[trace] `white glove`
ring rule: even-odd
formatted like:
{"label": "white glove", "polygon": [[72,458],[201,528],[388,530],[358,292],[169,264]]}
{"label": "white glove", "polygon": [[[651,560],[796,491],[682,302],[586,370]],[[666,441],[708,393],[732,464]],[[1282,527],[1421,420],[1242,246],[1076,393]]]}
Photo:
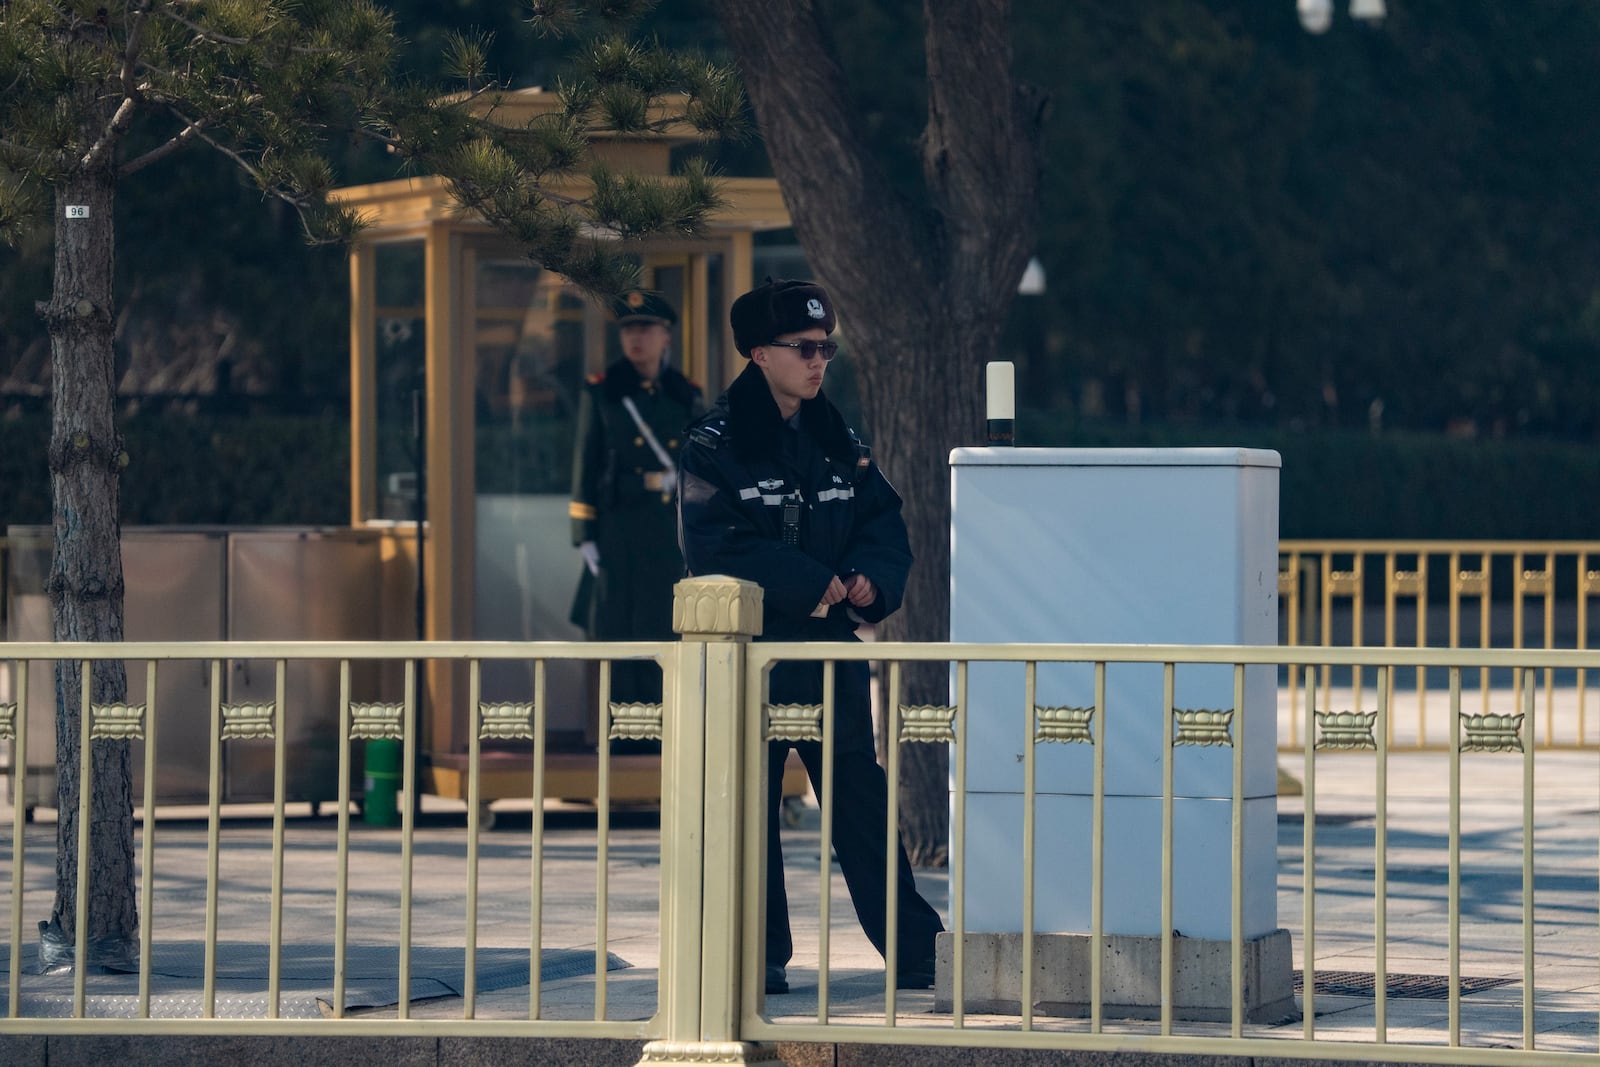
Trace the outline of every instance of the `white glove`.
{"label": "white glove", "polygon": [[600,556],[597,545],[594,541],[584,541],[579,546],[579,552],[591,574],[598,575],[600,560]]}

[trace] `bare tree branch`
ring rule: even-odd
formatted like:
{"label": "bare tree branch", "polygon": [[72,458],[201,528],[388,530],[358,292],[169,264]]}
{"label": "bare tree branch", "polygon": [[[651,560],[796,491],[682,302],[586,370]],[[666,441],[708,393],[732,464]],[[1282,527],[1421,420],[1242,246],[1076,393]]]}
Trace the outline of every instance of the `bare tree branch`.
{"label": "bare tree branch", "polygon": [[121,79],[125,96],[136,99],[138,95],[138,87],[135,82],[135,73],[142,44],[142,34],[148,12],[148,0],[144,1],[130,12],[127,39],[121,73]]}
{"label": "bare tree branch", "polygon": [[186,127],[177,134],[156,148],[123,165],[119,170],[119,178],[125,178],[166,157],[191,142],[204,124],[204,120],[200,120],[194,124]]}
{"label": "bare tree branch", "polygon": [[85,170],[90,170],[99,165],[109,153],[113,144],[126,130],[131,123],[139,105],[136,97],[125,95],[113,116],[94,144],[80,161],[79,166]]}

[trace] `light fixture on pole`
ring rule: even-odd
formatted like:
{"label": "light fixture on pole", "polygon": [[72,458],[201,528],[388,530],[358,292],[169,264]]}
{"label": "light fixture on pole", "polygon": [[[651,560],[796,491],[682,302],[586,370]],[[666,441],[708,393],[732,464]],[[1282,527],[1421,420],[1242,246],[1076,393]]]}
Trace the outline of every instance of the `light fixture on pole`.
{"label": "light fixture on pole", "polygon": [[[1334,0],[1297,0],[1297,12],[1302,26],[1308,33],[1319,34],[1326,32],[1331,27],[1334,11]],[[1349,0],[1349,13],[1351,18],[1359,23],[1375,26],[1382,22],[1387,13],[1385,0]]]}
{"label": "light fixture on pole", "polygon": [[1046,273],[1039,258],[1035,256],[1030,258],[1020,279],[1016,291],[1020,295],[1042,295],[1046,290]]}
{"label": "light fixture on pole", "polygon": [[1387,14],[1385,0],[1350,0],[1350,16],[1356,21],[1375,26],[1383,21]]}

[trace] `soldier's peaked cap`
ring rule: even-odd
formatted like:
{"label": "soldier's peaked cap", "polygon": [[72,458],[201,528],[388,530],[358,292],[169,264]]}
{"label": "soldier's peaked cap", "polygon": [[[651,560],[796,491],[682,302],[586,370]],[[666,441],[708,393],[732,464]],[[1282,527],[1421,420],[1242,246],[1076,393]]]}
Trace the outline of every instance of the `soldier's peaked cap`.
{"label": "soldier's peaked cap", "polygon": [[825,289],[813,282],[800,280],[775,280],[768,277],[766,282],[736,299],[730,309],[730,321],[737,349],[748,359],[753,349],[788,333],[796,333],[818,327],[831,334],[837,324],[832,303]]}
{"label": "soldier's peaked cap", "polygon": [[646,323],[670,326],[677,321],[678,315],[670,303],[658,294],[642,290],[630,290],[613,301],[612,310],[618,326],[634,323]]}

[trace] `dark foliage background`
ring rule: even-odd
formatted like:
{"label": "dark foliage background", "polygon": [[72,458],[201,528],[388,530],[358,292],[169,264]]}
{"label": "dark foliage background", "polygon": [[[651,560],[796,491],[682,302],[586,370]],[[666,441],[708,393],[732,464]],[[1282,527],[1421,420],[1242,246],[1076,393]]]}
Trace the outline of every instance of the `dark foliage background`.
{"label": "dark foliage background", "polygon": [[[1077,4],[1016,0],[1021,74],[1052,94],[1038,255],[1049,279],[1044,293],[1018,298],[1001,357],[1018,361],[1023,440],[1039,444],[1254,444],[1283,453],[1284,536],[1590,537],[1599,528],[1592,444],[1600,434],[1600,250],[1589,229],[1600,205],[1600,145],[1588,123],[1600,110],[1600,7],[1589,0],[1392,0],[1382,28],[1360,29],[1341,10],[1332,31],[1313,38],[1298,27],[1292,0],[1096,0]],[[233,170],[204,152],[169,158],[119,200],[119,370],[123,394],[201,395],[202,405],[131,405],[124,423],[134,463],[124,483],[125,522],[343,522],[347,512],[347,274],[340,250],[306,248],[293,215],[252,201]],[[32,305],[48,294],[48,231],[0,253],[0,525],[48,517],[41,449],[47,342]],[[828,7],[855,98],[909,196],[923,99],[917,0],[829,0]],[[430,77],[449,29],[494,30],[494,66],[515,85],[554,84],[565,44],[533,38],[503,2],[393,3],[412,48],[411,68]],[[720,33],[703,0],[666,0],[646,26],[666,43],[720,52]],[[347,147],[345,173],[358,182],[399,176],[393,159]],[[713,153],[732,173],[765,173],[759,144],[716,148]]]}

